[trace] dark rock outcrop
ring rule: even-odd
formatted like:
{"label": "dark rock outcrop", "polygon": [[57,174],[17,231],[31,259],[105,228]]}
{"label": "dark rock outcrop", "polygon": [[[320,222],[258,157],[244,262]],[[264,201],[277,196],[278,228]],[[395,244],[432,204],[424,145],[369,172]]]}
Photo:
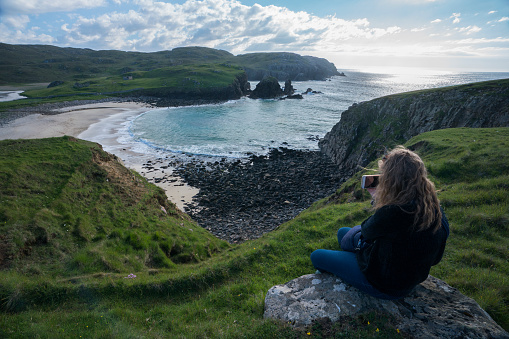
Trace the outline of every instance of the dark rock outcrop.
{"label": "dark rock outcrop", "polygon": [[461,127],[500,127],[509,126],[509,79],[505,79],[444,88],[392,95],[353,105],[349,109],[342,113],[341,120],[325,136],[319,143],[321,151],[330,156],[345,174],[352,175],[358,170],[358,166],[364,166],[384,152],[384,147],[390,147],[403,143],[412,137],[424,132],[439,129]]}
{"label": "dark rock outcrop", "polygon": [[291,80],[286,80],[285,83],[284,87],[283,94],[289,96],[293,95],[295,93],[295,89],[293,87]]}
{"label": "dark rock outcrop", "polygon": [[293,94],[295,95],[290,95],[285,98],[287,99],[303,99],[303,98],[302,94]]}
{"label": "dark rock outcrop", "polygon": [[397,329],[406,337],[421,338],[509,338],[509,334],[493,321],[491,317],[472,299],[463,295],[459,291],[440,280],[431,276],[425,281],[419,285],[405,298],[395,301],[382,300],[370,296],[330,274],[324,273],[304,275],[285,284],[272,287],[266,295],[264,317],[278,319],[286,323],[290,323],[296,327],[304,327],[319,319],[327,318],[334,322],[344,317],[360,315],[372,311],[381,311],[394,317]]}
{"label": "dark rock outcrop", "polygon": [[61,85],[64,84],[64,81],[54,81],[50,83],[47,87],[48,88],[56,87]]}
{"label": "dark rock outcrop", "polygon": [[274,77],[270,76],[265,78],[257,84],[255,88],[252,92],[250,96],[252,98],[257,98],[266,99],[277,98],[283,96],[283,91],[280,86],[278,80]]}

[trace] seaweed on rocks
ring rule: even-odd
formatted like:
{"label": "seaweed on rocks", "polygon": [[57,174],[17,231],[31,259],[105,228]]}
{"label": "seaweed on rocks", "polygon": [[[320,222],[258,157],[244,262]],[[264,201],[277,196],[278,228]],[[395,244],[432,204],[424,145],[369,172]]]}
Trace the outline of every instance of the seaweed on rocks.
{"label": "seaweed on rocks", "polygon": [[200,192],[195,197],[192,204],[187,204],[185,210],[198,223],[217,237],[232,243],[237,243],[257,238],[273,230],[283,223],[295,217],[314,202],[335,192],[344,180],[336,165],[325,155],[318,151],[306,151],[281,148],[271,150],[267,156],[251,155],[247,160],[228,160],[224,158],[220,161],[208,162],[187,162],[174,171],[189,185],[199,188]]}

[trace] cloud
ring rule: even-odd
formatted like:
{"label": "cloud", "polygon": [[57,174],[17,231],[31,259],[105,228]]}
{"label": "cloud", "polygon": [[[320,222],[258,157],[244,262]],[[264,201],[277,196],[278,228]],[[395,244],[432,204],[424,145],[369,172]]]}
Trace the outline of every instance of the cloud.
{"label": "cloud", "polygon": [[27,15],[15,15],[13,16],[6,16],[2,18],[2,20],[5,25],[17,30],[20,30],[26,28],[27,24],[31,21]]}
{"label": "cloud", "polygon": [[1,8],[0,12],[21,14],[39,14],[53,12],[60,12],[71,11],[83,8],[92,8],[106,5],[106,0],[22,0],[1,0]]}
{"label": "cloud", "polygon": [[8,42],[12,41],[18,44],[23,44],[32,43],[35,41],[39,44],[54,44],[56,41],[56,39],[49,35],[45,34],[38,34],[37,32],[38,28],[36,27],[26,30],[14,29],[13,31],[12,26],[7,26],[3,21],[0,25],[0,41],[4,41]]}
{"label": "cloud", "polygon": [[496,37],[498,38],[490,39],[485,38],[471,39],[473,38],[458,40],[454,40],[448,41],[448,43],[455,44],[484,44],[503,43],[507,43],[509,42],[509,38],[508,38]]}
{"label": "cloud", "polygon": [[[507,42],[503,38],[483,39],[482,34],[488,35],[490,27],[461,25],[461,13],[454,13],[449,17],[445,16],[431,21],[432,17],[414,25],[404,27],[372,24],[368,18],[342,19],[335,16],[319,17],[303,11],[297,12],[275,5],[263,6],[256,4],[250,6],[242,4],[239,0],[190,0],[182,1],[154,0],[85,0],[68,1],[56,0],[50,6],[48,0],[39,0],[48,7],[41,9],[41,13],[57,7],[71,12],[54,15],[22,13],[5,15],[0,19],[0,41],[8,43],[45,43],[63,46],[142,51],[160,51],[182,46],[203,46],[227,50],[235,54],[250,52],[284,51],[315,55],[348,55],[352,58],[359,56],[370,58],[384,57],[391,58],[435,57],[439,58],[454,55],[487,55],[490,48],[500,54]],[[99,6],[107,1],[109,6],[102,8],[100,14],[96,11],[73,11],[81,6]],[[0,0],[11,5],[12,9],[17,2],[13,0]],[[500,15],[490,17],[497,23]],[[26,0],[28,4],[34,4],[37,0]],[[502,32],[489,37],[504,36]],[[509,20],[504,16],[500,22]],[[29,27],[33,24],[43,28]],[[472,37],[481,39],[463,39]]]}
{"label": "cloud", "polygon": [[451,19],[454,18],[453,23],[456,24],[460,22],[462,20],[460,19],[461,13],[453,13],[450,17]]}
{"label": "cloud", "polygon": [[367,19],[345,20],[334,17],[319,17],[303,12],[295,12],[283,7],[254,5],[246,6],[235,0],[189,0],[181,4],[164,3],[153,0],[133,0],[139,9],[121,13],[114,12],[91,18],[80,16],[73,22],[61,26],[66,35],[60,43],[84,45],[94,44],[104,48],[147,51],[169,49],[179,46],[197,45],[227,49],[233,52],[241,52],[245,50],[269,51],[274,50],[316,50],[324,47],[335,48],[343,42],[350,40],[372,40],[399,33],[402,29],[396,26],[386,27],[372,27]]}
{"label": "cloud", "polygon": [[503,17],[497,20],[492,20],[487,22],[488,25],[492,25],[493,26],[499,23],[500,23],[504,22],[509,21],[509,17]]}
{"label": "cloud", "polygon": [[439,1],[437,0],[387,0],[390,2],[398,4],[411,5],[422,5],[423,3],[434,2]]}
{"label": "cloud", "polygon": [[465,33],[468,35],[475,33],[476,33],[482,30],[480,27],[473,25],[475,26],[471,26],[463,27],[456,30],[461,33]]}
{"label": "cloud", "polygon": [[494,14],[498,12],[499,11],[492,11],[488,12],[488,14]]}

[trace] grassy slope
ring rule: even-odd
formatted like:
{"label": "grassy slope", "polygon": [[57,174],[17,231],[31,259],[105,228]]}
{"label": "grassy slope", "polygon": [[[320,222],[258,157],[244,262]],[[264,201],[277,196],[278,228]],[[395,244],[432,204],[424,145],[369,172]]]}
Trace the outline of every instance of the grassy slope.
{"label": "grassy slope", "polygon": [[34,83],[48,83],[56,80],[73,82],[112,76],[119,76],[128,72],[149,71],[161,68],[185,65],[229,64],[259,70],[267,70],[277,65],[284,66],[302,64],[309,65],[310,61],[306,58],[293,53],[254,53],[236,56],[226,51],[202,47],[188,47],[176,48],[170,51],[163,51],[151,53],[127,52],[112,50],[97,51],[88,49],[70,48],[63,48],[47,45],[12,45],[0,43],[0,85],[8,85]]}
{"label": "grassy slope", "polygon": [[53,279],[98,272],[146,271],[153,268],[177,268],[179,263],[200,261],[228,245],[196,226],[167,199],[163,190],[147,183],[142,177],[122,166],[115,157],[101,150],[97,144],[66,137],[37,140],[6,140],[0,142],[0,267],[7,268],[2,273],[15,276],[21,275],[45,279],[49,276]]}
{"label": "grassy slope", "polygon": [[57,80],[66,81],[83,81],[92,78],[120,75],[130,71],[149,71],[158,68],[188,64],[195,64],[220,63],[233,56],[228,52],[209,48],[199,47],[176,48],[171,51],[164,51],[152,53],[130,52],[111,50],[94,51],[89,49],[69,48],[62,48],[46,45],[10,45],[0,43],[0,84],[24,84],[34,82],[49,82]]}
{"label": "grassy slope", "polygon": [[[179,266],[178,270],[162,268],[153,271],[141,270],[135,279],[124,279],[131,270],[126,268],[118,273],[99,273],[55,279],[29,273],[24,275],[3,272],[0,287],[3,308],[19,309],[14,313],[0,313],[0,336],[15,337],[37,336],[46,337],[214,337],[308,337],[307,331],[316,336],[329,333],[319,326],[303,331],[294,331],[287,327],[262,318],[265,294],[270,287],[314,271],[308,256],[316,248],[338,248],[334,235],[338,227],[355,225],[371,214],[368,195],[358,185],[361,172],[342,186],[336,195],[318,202],[296,218],[261,238],[231,248],[205,261]],[[509,254],[508,226],[509,220],[509,157],[506,152],[509,140],[509,128],[488,129],[454,129],[429,132],[412,139],[407,144],[423,157],[440,192],[439,196],[451,223],[451,234],[444,260],[430,272],[472,297],[505,329],[509,329],[509,265],[507,261]],[[386,319],[371,314],[360,318],[347,321],[333,329],[338,337],[398,337],[396,331]]]}
{"label": "grassy slope", "polygon": [[[69,48],[41,45],[10,45],[0,43],[0,85],[17,85],[35,83],[47,83],[58,80],[66,82],[63,85],[47,89],[39,88],[28,90],[23,94],[33,99],[29,99],[0,103],[0,112],[7,110],[47,103],[76,100],[97,100],[112,96],[116,97],[127,91],[144,88],[146,92],[140,92],[136,94],[159,96],[175,93],[204,92],[218,88],[224,88],[233,83],[242,70],[232,64],[233,55],[229,52],[203,47],[176,48],[170,51],[150,53],[111,51],[97,51],[86,49]],[[123,80],[123,76],[133,75],[133,80]],[[79,88],[74,86],[77,82],[84,86]]]}
{"label": "grassy slope", "polygon": [[[73,95],[85,93],[100,93],[123,92],[141,88],[146,89],[154,89],[163,88],[170,92],[188,92],[226,87],[232,83],[237,75],[240,75],[243,71],[238,68],[225,65],[215,64],[201,65],[165,67],[150,71],[135,71],[126,73],[122,75],[88,79],[79,83],[82,87],[75,86],[76,82],[67,82],[59,86],[44,89],[24,91],[24,95],[30,98],[35,97],[62,96]],[[133,80],[123,80],[123,76],[133,76]]]}

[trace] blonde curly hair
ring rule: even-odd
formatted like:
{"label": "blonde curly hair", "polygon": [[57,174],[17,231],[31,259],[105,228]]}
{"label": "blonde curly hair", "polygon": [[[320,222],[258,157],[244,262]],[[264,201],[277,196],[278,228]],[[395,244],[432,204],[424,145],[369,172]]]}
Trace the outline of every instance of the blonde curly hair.
{"label": "blonde curly hair", "polygon": [[427,171],[421,158],[415,153],[402,146],[398,146],[378,162],[381,172],[379,185],[376,190],[376,196],[374,208],[377,209],[387,205],[396,205],[401,206],[414,202],[416,207],[415,211],[405,211],[414,214],[414,222],[413,227],[418,231],[425,230],[433,226],[435,231],[441,227],[440,221],[442,217],[439,200],[437,196],[434,184],[427,177]]}

